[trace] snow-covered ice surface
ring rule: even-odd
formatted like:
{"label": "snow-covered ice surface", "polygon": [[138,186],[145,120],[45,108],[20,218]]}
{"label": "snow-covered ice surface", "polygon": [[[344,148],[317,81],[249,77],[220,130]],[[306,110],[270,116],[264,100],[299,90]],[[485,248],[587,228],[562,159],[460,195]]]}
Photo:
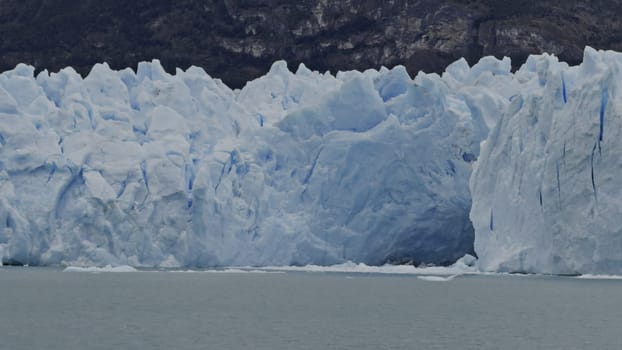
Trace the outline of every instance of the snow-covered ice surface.
{"label": "snow-covered ice surface", "polygon": [[411,80],[403,67],[332,75],[313,72],[301,66],[292,74],[283,62],[276,62],[268,73],[235,92],[196,66],[169,76],[157,61],[139,64],[138,70],[112,71],[106,64],[97,64],[84,80],[71,67],[56,73],[43,72],[34,77],[32,67],[21,65],[0,75],[0,256],[5,262],[35,265],[181,267],[295,265],[331,265],[351,261],[375,266],[393,262],[450,263],[472,250],[473,228],[468,217],[471,204],[468,181],[480,144],[522,84],[510,73],[510,61],[486,58],[471,68],[463,59],[451,65],[443,76],[421,73]]}
{"label": "snow-covered ice surface", "polygon": [[473,205],[470,216],[475,229],[475,249],[480,259],[480,268],[487,271],[515,271],[552,274],[622,274],[622,171],[622,54],[609,51],[597,51],[586,47],[582,64],[571,68],[548,55],[530,57],[527,62],[514,76],[522,87],[486,140],[471,178]]}

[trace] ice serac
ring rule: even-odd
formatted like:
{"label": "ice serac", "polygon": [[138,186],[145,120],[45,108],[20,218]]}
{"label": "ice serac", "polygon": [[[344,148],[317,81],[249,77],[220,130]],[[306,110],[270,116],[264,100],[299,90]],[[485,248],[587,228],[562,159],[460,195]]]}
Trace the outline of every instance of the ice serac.
{"label": "ice serac", "polygon": [[[468,181],[481,141],[507,104],[517,82],[511,77],[509,61],[488,58],[471,68],[463,61],[453,64],[443,76],[420,74],[412,80],[403,68],[320,74],[301,66],[292,74],[283,61],[275,63],[269,73],[235,92],[196,66],[169,76],[157,61],[141,63],[136,70],[113,71],[105,64],[97,64],[84,80],[71,68],[33,76],[33,68],[23,65],[0,75],[0,254],[5,263],[85,265],[184,266],[330,264],[348,261],[371,264],[391,262],[450,263],[472,250],[473,232],[468,216],[471,204]],[[615,136],[607,118],[615,109],[609,105],[604,110],[604,136],[593,155],[599,202],[605,200],[602,160]],[[572,104],[572,79],[568,76],[569,100]]]}
{"label": "ice serac", "polygon": [[530,57],[527,62],[515,75],[523,86],[520,93],[513,97],[511,104],[485,142],[471,179],[473,205],[470,216],[475,228],[475,249],[480,259],[480,268],[493,271],[512,271],[563,274],[622,274],[622,222],[619,217],[622,206],[622,181],[620,177],[622,166],[622,91],[621,78],[622,54],[586,48],[582,65],[571,67],[548,55]]}

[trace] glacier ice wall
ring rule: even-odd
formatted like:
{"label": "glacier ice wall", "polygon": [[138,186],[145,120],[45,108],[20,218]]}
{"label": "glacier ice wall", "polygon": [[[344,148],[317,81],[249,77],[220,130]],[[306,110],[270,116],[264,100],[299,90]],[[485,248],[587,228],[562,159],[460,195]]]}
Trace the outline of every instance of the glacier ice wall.
{"label": "glacier ice wall", "polygon": [[158,62],[141,63],[136,70],[114,71],[99,63],[84,80],[69,67],[57,73],[42,72],[35,77],[32,67],[22,65],[0,75],[0,256],[5,263],[93,265],[118,264],[171,267],[182,266],[322,264],[350,261],[378,264],[412,260],[419,263],[450,263],[473,249],[473,228],[468,217],[471,204],[468,183],[472,165],[479,153],[479,145],[517,91],[519,84],[510,72],[510,61],[486,58],[471,68],[463,59],[451,65],[443,76],[422,74],[411,80],[403,67],[333,74],[312,72],[301,65],[294,74],[281,62],[277,62],[265,76],[249,83],[241,90],[235,92],[197,67],[167,75]]}
{"label": "glacier ice wall", "polygon": [[486,270],[566,274],[590,273],[609,274],[622,274],[622,221],[619,216],[622,208],[622,131],[621,81],[622,54],[585,48],[583,64],[572,68],[548,55],[530,57],[527,62],[514,76],[521,84],[520,93],[513,97],[510,105],[486,140],[471,179],[473,206],[470,216],[476,232],[475,249],[480,258],[480,267]]}

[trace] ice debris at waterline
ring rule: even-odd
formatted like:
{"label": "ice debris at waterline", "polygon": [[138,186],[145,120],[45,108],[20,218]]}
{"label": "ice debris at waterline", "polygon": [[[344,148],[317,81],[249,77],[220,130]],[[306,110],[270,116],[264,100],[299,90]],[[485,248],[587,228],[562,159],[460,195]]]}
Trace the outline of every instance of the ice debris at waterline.
{"label": "ice debris at waterline", "polygon": [[460,275],[440,276],[433,276],[429,275],[431,276],[417,276],[417,278],[425,281],[436,282],[448,282],[459,276]]}
{"label": "ice debris at waterline", "polygon": [[169,76],[157,61],[139,64],[136,74],[130,69],[114,71],[99,63],[84,80],[71,67],[50,75],[45,71],[33,78],[33,68],[22,64],[0,76],[0,253],[4,260],[39,265],[213,266],[336,264],[351,261],[373,265],[389,262],[450,263],[473,250],[473,229],[468,217],[471,205],[468,184],[472,163],[479,155],[479,145],[520,84],[511,74],[509,60],[484,59],[471,69],[463,59],[451,65],[443,76],[420,73],[413,81],[403,68],[345,72],[334,75],[312,72],[301,65],[294,74],[281,62],[276,62],[265,76],[248,83],[241,91],[233,91],[196,66]]}
{"label": "ice debris at waterline", "polygon": [[134,268],[135,267],[124,265],[126,266],[114,266],[108,265],[101,267],[90,267],[68,266],[62,271],[67,272],[87,272],[92,273],[113,272],[118,273],[135,272],[139,271]]}
{"label": "ice debris at waterline", "polygon": [[250,266],[217,268],[182,270],[177,269],[155,270],[139,270],[130,266],[113,266],[109,265],[102,267],[88,267],[70,266],[65,268],[63,272],[88,272],[92,273],[111,272],[138,272],[138,271],[149,272],[194,273],[219,274],[277,274],[289,272],[330,273],[365,274],[380,274],[425,276],[424,280],[435,281],[448,281],[458,276],[467,275],[479,274],[476,258],[468,254],[449,266],[421,266],[417,267],[412,265],[392,265],[388,264],[380,266],[371,266],[361,263],[346,262],[341,264],[323,266],[317,265],[295,266],[274,266],[254,267]]}
{"label": "ice debris at waterline", "polygon": [[394,265],[388,264],[380,266],[370,266],[363,263],[357,263],[349,262],[327,266],[312,265],[300,266],[268,266],[261,268],[266,271],[285,271],[327,273],[373,274],[419,275],[433,277],[448,280],[460,275],[473,274],[477,274],[479,271],[476,258],[467,254],[449,266],[421,266],[417,267],[412,265]]}
{"label": "ice debris at waterline", "polygon": [[559,274],[622,274],[622,104],[622,54],[609,51],[597,51],[586,47],[582,64],[571,68],[549,55],[530,57],[526,63],[514,76],[523,86],[520,93],[513,97],[511,103],[484,143],[471,180],[473,207],[470,215],[476,231],[475,247],[481,269],[493,271],[514,271]]}

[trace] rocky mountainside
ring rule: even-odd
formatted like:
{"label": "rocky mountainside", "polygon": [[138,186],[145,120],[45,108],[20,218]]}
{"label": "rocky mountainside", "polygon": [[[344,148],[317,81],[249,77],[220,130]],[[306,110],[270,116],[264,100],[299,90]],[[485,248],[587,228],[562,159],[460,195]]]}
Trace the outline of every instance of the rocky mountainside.
{"label": "rocky mountainside", "polygon": [[439,72],[454,59],[465,57],[472,63],[483,55],[510,56],[515,66],[521,64],[529,53],[550,52],[571,63],[579,62],[585,45],[601,48],[622,50],[622,0],[537,1],[533,0],[345,0],[341,1],[311,0],[288,1],[282,0],[144,0],[136,1],[114,0],[0,0],[0,70],[12,69],[19,62],[31,63],[39,70],[46,69],[54,71],[70,65],[83,75],[89,72],[94,63],[105,61],[113,68],[134,67],[138,61],[159,58],[166,69],[172,72],[175,67],[201,66],[210,74],[236,88],[266,72],[272,62],[284,58],[294,67],[301,61],[314,70],[364,69],[403,64],[412,73],[419,70]]}

